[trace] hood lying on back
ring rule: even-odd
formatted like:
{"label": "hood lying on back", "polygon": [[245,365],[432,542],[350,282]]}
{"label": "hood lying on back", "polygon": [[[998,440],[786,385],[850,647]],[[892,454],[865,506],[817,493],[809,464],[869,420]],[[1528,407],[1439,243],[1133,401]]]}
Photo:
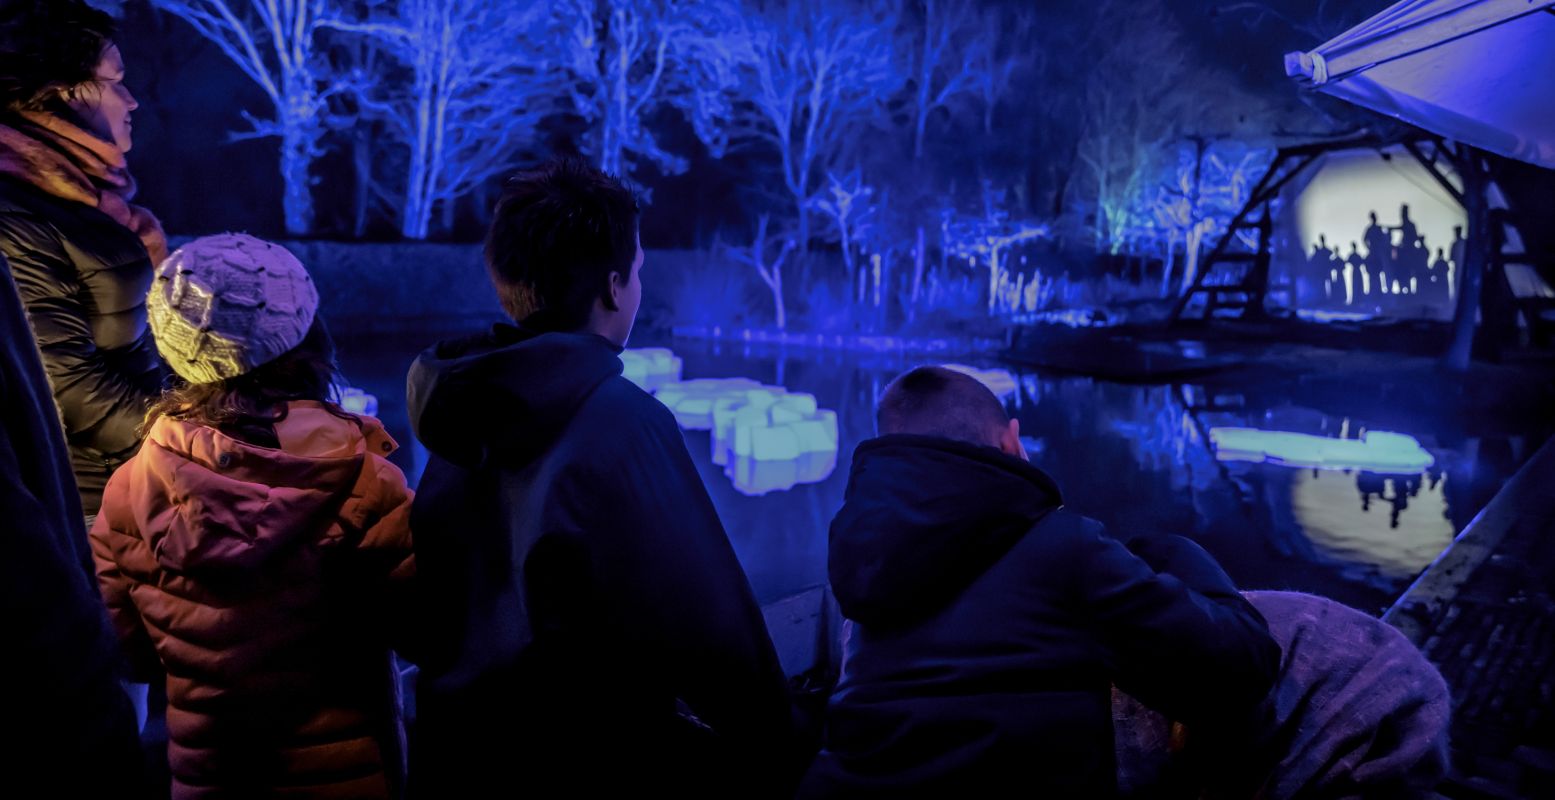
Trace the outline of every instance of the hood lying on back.
{"label": "hood lying on back", "polygon": [[282,450],[248,444],[209,427],[164,417],[156,421],[136,459],[125,468],[134,470],[131,512],[158,561],[168,569],[183,573],[215,569],[247,569],[263,563],[274,551],[304,535],[320,535],[355,487],[369,451],[385,457],[397,447],[378,421],[368,416],[357,420],[338,417],[319,403],[293,402],[283,420],[274,425]]}
{"label": "hood lying on back", "polygon": [[554,441],[585,399],[604,381],[621,373],[620,349],[598,335],[587,333],[538,333],[500,323],[487,334],[440,343],[425,351],[412,366],[407,382],[409,415],[414,433],[428,449],[449,461],[467,467],[480,465],[492,451],[521,456],[537,453]]}
{"label": "hood lying on back", "polygon": [[992,448],[927,436],[889,435],[861,443],[856,451],[843,505],[830,527],[829,576],[843,615],[867,625],[886,626],[908,624],[945,607],[1043,517],[1062,504],[1058,488],[1046,474],[1025,461]]}

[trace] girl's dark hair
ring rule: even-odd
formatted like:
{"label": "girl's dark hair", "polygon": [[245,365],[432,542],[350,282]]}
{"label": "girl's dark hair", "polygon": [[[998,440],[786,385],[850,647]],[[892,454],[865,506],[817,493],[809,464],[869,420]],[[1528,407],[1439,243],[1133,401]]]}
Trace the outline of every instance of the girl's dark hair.
{"label": "girl's dark hair", "polygon": [[332,403],[333,387],[339,377],[334,344],[321,317],[317,316],[300,344],[281,356],[241,375],[216,382],[199,384],[187,383],[168,389],[150,408],[141,429],[143,437],[159,417],[164,416],[234,432],[244,439],[244,432],[273,430],[273,425],[286,418],[288,401],[305,400],[324,402],[331,412],[345,419],[358,419]]}
{"label": "girl's dark hair", "polygon": [[117,26],[112,17],[80,0],[0,0],[0,111],[31,110],[51,110],[49,101],[62,90],[69,90],[94,79],[99,61],[118,35]]}

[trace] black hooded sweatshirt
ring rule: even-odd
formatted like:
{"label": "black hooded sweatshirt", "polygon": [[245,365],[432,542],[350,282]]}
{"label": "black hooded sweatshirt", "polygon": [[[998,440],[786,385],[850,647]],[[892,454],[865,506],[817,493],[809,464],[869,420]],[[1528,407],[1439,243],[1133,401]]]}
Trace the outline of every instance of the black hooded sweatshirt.
{"label": "black hooded sweatshirt", "polygon": [[418,722],[411,762],[412,792],[425,797],[482,796],[497,789],[596,793],[620,790],[759,795],[793,788],[790,699],[761,613],[669,409],[621,376],[620,349],[593,333],[538,333],[501,324],[486,335],[436,345],[417,359],[408,378],[408,402],[414,432],[431,453],[412,513],[427,651],[418,686]]}
{"label": "black hooded sweatshirt", "polygon": [[1264,621],[1207,553],[1184,538],[1162,536],[1122,543],[1098,523],[1062,509],[1057,485],[1038,468],[996,449],[924,436],[888,435],[858,446],[843,506],[830,527],[829,574],[841,611],[851,622],[842,676],[827,713],[825,747],[806,777],[803,796],[951,796],[1107,797],[1116,793],[1110,691],[1113,683],[1177,720],[1225,733],[1257,714],[1274,679],[1281,654]]}

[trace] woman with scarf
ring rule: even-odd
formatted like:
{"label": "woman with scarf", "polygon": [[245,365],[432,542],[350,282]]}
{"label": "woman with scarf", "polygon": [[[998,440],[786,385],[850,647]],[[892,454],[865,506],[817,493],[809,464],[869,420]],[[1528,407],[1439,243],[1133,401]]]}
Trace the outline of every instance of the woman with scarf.
{"label": "woman with scarf", "polygon": [[131,146],[131,114],[138,104],[124,84],[125,71],[112,18],[78,0],[0,0],[0,252],[6,257],[27,312],[66,431],[73,469],[88,520],[97,512],[108,475],[135,452],[139,444],[138,430],[149,404],[162,389],[163,369],[148,330],[145,301],[154,265],[166,256],[166,240],[157,219],[131,202],[136,188],[125,161]]}

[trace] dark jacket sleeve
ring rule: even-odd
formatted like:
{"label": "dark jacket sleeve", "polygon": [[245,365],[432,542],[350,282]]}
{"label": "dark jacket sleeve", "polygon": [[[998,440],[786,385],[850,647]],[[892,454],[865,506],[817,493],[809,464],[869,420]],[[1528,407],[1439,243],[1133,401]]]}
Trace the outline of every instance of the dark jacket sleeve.
{"label": "dark jacket sleeve", "polygon": [[4,241],[18,289],[40,349],[42,359],[71,444],[91,447],[113,460],[123,460],[139,443],[136,431],[153,396],[116,367],[119,363],[156,363],[145,350],[154,346],[147,331],[124,353],[105,353],[96,346],[89,309],[83,304],[84,287],[75,285],[81,278],[50,227],[25,215],[7,215],[0,223],[0,240]]}
{"label": "dark jacket sleeve", "polygon": [[7,783],[63,787],[66,795],[103,796],[109,792],[132,795],[141,776],[139,747],[133,708],[117,681],[115,647],[98,593],[81,565],[56,543],[70,534],[54,529],[54,518],[22,479],[5,426],[0,425],[0,509],[4,509],[7,550],[0,572],[0,605],[14,612],[5,660],[0,669],[0,681],[12,688],[6,716],[22,735],[6,747]]}
{"label": "dark jacket sleeve", "polygon": [[754,770],[757,784],[772,787],[794,778],[802,766],[793,762],[796,746],[788,688],[760,609],[671,414],[647,396],[635,419],[623,420],[611,446],[584,480],[569,482],[569,504],[592,516],[588,530],[615,532],[610,540],[591,542],[594,580],[606,595],[623,629],[641,634],[637,647],[661,661],[664,675],[675,685],[677,696]]}
{"label": "dark jacket sleeve", "polygon": [[1258,612],[1238,593],[1229,578],[1205,551],[1184,538],[1163,536],[1135,543],[1149,559],[1142,558],[1095,523],[1087,523],[1077,538],[1075,590],[1090,615],[1120,688],[1153,708],[1185,723],[1234,723],[1248,719],[1270,690],[1277,676],[1281,652]]}

